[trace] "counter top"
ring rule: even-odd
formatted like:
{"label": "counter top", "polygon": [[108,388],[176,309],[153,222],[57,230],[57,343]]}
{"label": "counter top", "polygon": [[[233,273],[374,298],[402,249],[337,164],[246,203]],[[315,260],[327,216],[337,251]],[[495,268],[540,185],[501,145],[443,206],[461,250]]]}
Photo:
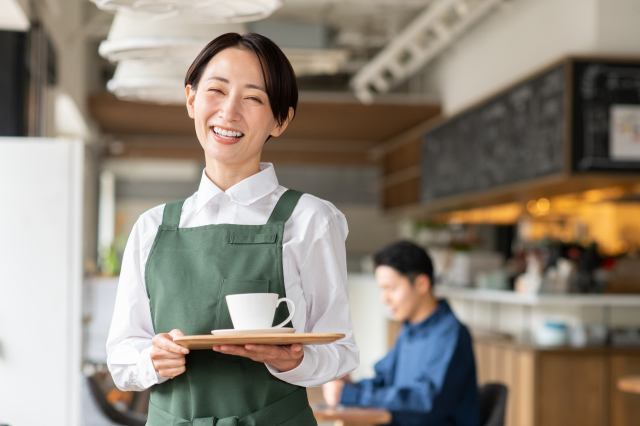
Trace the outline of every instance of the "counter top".
{"label": "counter top", "polygon": [[553,346],[543,346],[532,343],[522,342],[510,339],[486,336],[481,333],[480,334],[472,332],[474,343],[487,345],[498,348],[504,348],[513,350],[535,352],[572,354],[583,354],[587,353],[594,354],[627,355],[637,356],[640,352],[640,346],[634,346],[589,345],[580,347],[567,345]]}
{"label": "counter top", "polygon": [[549,306],[553,305],[560,306],[603,306],[640,307],[640,294],[522,294],[511,291],[497,290],[490,290],[458,287],[443,285],[436,285],[435,289],[435,293],[437,297],[506,304],[512,304],[530,306]]}

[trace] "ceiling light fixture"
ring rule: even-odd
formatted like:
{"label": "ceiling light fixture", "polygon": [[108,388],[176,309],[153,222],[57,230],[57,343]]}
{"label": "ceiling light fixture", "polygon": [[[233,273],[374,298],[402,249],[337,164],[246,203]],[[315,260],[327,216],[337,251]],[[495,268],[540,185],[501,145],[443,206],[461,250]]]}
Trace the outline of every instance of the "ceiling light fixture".
{"label": "ceiling light fixture", "polygon": [[237,22],[247,22],[266,18],[282,6],[282,0],[91,0],[101,9],[111,11],[124,11],[151,16],[155,20],[160,20],[177,17],[190,21],[204,21],[210,23]]}

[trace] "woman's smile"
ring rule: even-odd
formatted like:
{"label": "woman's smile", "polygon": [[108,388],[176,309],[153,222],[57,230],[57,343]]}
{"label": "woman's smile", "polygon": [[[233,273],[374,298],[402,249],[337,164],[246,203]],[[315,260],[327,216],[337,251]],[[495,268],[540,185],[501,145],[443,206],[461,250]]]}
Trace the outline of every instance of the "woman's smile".
{"label": "woman's smile", "polygon": [[210,130],[213,135],[214,139],[219,143],[226,145],[231,145],[235,144],[240,141],[243,136],[244,138],[244,133],[239,131],[230,129],[226,127],[216,126],[210,126]]}

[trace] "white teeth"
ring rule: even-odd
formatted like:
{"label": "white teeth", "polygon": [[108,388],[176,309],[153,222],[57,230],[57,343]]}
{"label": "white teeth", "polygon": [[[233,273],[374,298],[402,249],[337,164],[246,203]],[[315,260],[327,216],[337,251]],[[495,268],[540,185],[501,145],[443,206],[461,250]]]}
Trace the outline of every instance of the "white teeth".
{"label": "white teeth", "polygon": [[214,126],[213,129],[216,134],[229,138],[233,138],[240,137],[244,136],[244,134],[240,132],[232,131],[228,131]]}

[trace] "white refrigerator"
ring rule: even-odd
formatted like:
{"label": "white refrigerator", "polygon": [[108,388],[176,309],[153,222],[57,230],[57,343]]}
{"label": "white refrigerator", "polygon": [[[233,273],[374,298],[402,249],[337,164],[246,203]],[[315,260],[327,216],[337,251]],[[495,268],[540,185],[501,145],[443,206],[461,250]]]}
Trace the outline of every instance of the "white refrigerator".
{"label": "white refrigerator", "polygon": [[82,229],[84,148],[81,141],[40,138],[0,138],[0,422],[13,426],[78,426],[81,376],[82,278]]}

